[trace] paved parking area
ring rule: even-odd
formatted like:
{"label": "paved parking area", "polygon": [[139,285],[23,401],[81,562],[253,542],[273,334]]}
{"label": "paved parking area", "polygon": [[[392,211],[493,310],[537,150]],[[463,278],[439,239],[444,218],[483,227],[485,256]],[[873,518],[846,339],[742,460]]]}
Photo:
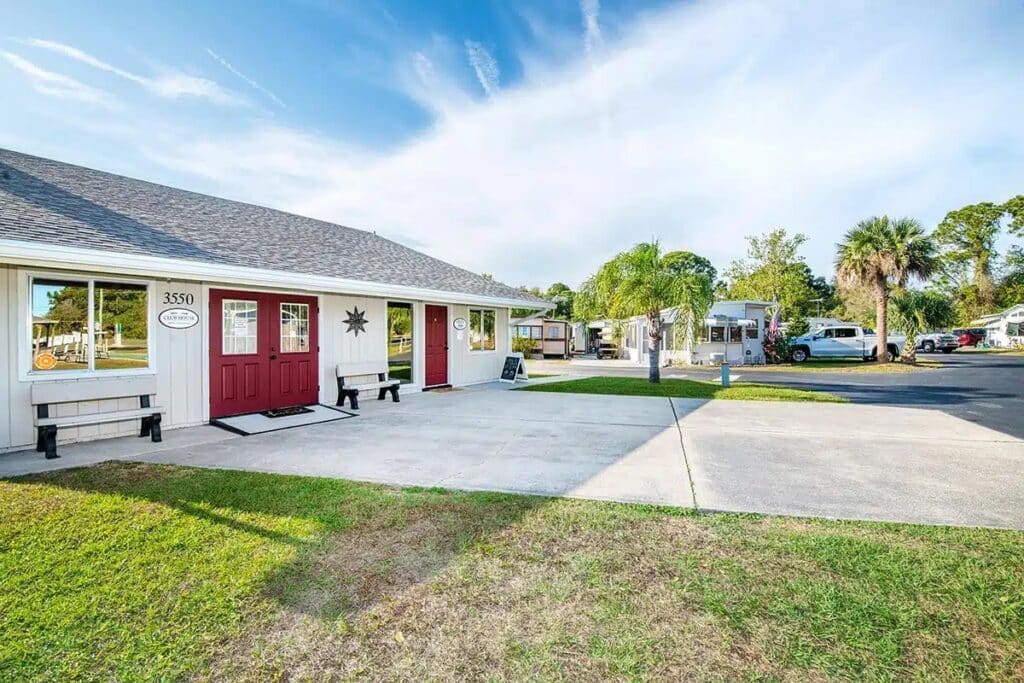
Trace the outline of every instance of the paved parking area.
{"label": "paved parking area", "polygon": [[163,445],[132,438],[63,446],[61,461],[46,461],[33,452],[0,456],[0,477],[115,458],[190,465],[336,477],[393,484],[490,490],[697,507],[705,509],[932,523],[1024,528],[1024,440],[936,410],[879,406],[619,397],[507,391],[505,386],[490,385],[456,392],[411,395],[399,403],[368,401],[358,418],[241,438],[210,426],[166,431]]}
{"label": "paved parking area", "polygon": [[[910,373],[843,372],[760,370],[756,367],[734,367],[732,372],[743,380],[826,391],[844,396],[854,403],[917,407],[944,412],[970,422],[974,422],[1019,438],[1024,438],[1024,355],[962,352],[950,354],[920,354],[922,358],[942,364],[941,369],[925,369]],[[648,369],[623,361],[531,361],[529,368],[534,372],[586,375],[619,375],[645,377]],[[663,368],[663,376],[699,379],[716,379],[720,371],[699,367]]]}

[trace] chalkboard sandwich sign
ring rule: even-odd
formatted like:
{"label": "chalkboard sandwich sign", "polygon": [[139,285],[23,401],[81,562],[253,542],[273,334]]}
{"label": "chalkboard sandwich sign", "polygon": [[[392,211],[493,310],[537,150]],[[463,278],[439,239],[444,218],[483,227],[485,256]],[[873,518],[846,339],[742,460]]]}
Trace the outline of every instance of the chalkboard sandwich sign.
{"label": "chalkboard sandwich sign", "polygon": [[517,352],[505,357],[504,363],[499,381],[514,383],[518,379],[528,380],[528,376],[526,371],[525,362],[523,354]]}

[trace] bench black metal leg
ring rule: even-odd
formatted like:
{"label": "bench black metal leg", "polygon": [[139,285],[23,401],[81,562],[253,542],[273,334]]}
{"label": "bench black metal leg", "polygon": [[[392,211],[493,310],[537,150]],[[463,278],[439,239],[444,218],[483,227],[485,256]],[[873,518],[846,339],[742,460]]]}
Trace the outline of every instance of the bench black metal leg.
{"label": "bench black metal leg", "polygon": [[151,417],[143,417],[141,420],[141,424],[140,428],[139,437],[145,437],[151,435]]}
{"label": "bench black metal leg", "polygon": [[399,385],[394,385],[388,389],[391,393],[393,402],[399,402]]}
{"label": "bench black metal leg", "polygon": [[59,457],[56,451],[56,439],[57,429],[55,425],[52,425],[41,428],[43,430],[45,457],[47,459],[54,459]]}
{"label": "bench black metal leg", "polygon": [[161,420],[161,415],[158,412],[149,418],[150,422],[151,442],[162,442],[161,426],[160,428]]}
{"label": "bench black metal leg", "polygon": [[36,448],[37,452],[43,452],[45,449],[45,427],[37,427],[37,444]]}
{"label": "bench black metal leg", "polygon": [[359,409],[358,400],[358,391],[349,391],[348,394],[351,409]]}
{"label": "bench black metal leg", "polygon": [[386,397],[388,391],[388,387],[380,387],[379,390],[378,395],[378,399],[379,401],[383,401]]}
{"label": "bench black metal leg", "polygon": [[336,403],[336,406],[344,406],[345,397],[344,382],[343,378],[339,377],[336,378],[337,384],[338,395]]}

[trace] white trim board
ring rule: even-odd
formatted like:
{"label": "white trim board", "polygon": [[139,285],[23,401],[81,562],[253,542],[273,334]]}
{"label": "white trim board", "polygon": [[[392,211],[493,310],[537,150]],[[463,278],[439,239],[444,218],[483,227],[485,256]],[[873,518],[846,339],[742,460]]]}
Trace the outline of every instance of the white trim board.
{"label": "white trim board", "polygon": [[510,298],[479,295],[291,272],[259,269],[223,264],[111,252],[14,240],[0,240],[0,261],[29,267],[52,269],[56,263],[72,269],[77,268],[139,276],[190,280],[243,286],[282,287],[310,292],[332,293],[392,298],[407,298],[442,303],[527,308],[535,305],[538,311],[550,310],[553,306]]}

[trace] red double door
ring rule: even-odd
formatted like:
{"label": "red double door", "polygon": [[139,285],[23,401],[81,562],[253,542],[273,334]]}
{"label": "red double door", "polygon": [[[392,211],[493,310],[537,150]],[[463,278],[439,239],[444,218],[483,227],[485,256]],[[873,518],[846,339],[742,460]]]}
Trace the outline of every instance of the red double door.
{"label": "red double door", "polygon": [[318,361],[317,298],[313,297],[244,291],[210,290],[210,414],[212,418],[318,403]]}

